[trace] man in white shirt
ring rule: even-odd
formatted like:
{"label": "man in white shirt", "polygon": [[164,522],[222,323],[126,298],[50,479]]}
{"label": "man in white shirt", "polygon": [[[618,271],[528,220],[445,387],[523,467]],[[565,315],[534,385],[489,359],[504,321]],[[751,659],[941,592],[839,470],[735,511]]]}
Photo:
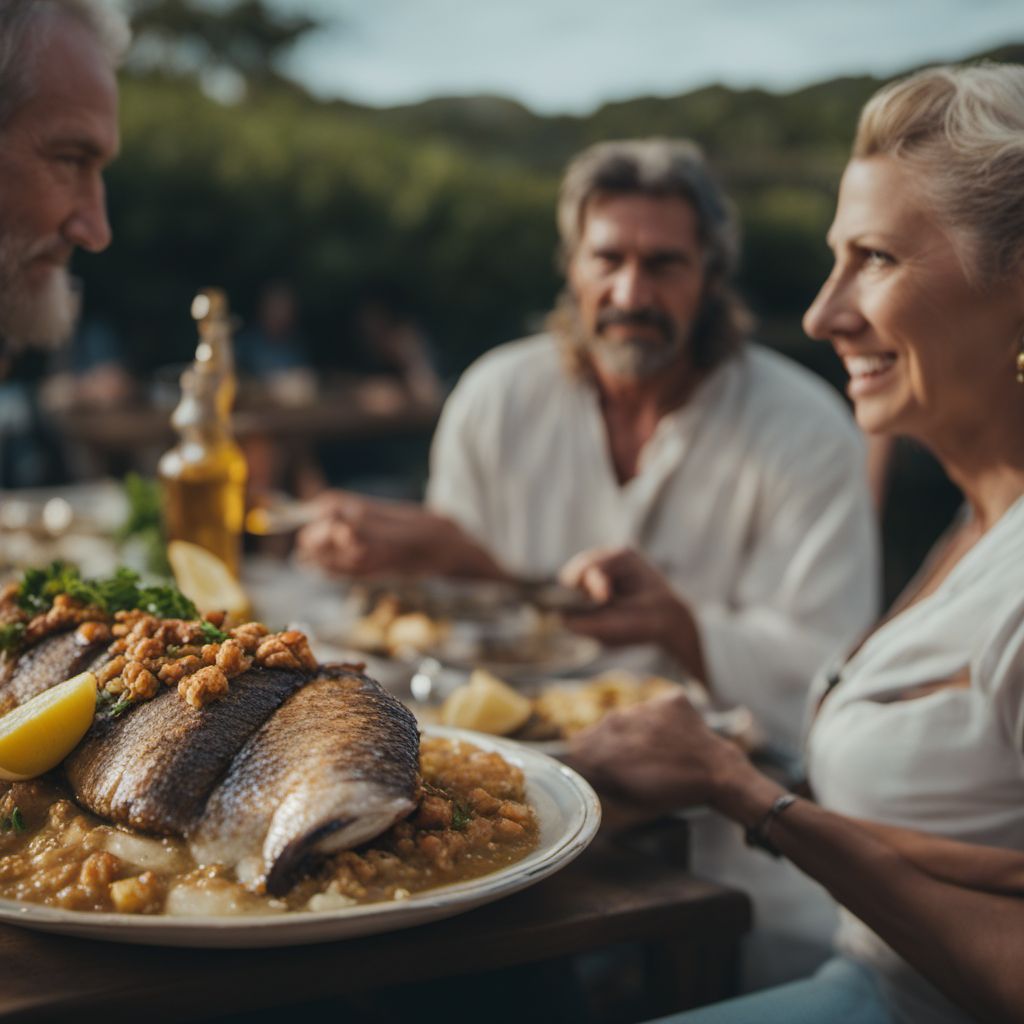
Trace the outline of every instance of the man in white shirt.
{"label": "man in white shirt", "polygon": [[[840,398],[822,381],[770,351],[748,343],[749,319],[730,285],[738,254],[732,213],[695,145],[656,139],[599,144],[571,163],[561,189],[558,218],[567,286],[546,334],[498,347],[469,368],[447,402],[434,441],[426,509],[338,494],[325,499],[326,515],[301,537],[304,551],[339,572],[392,572],[569,578],[605,603],[595,612],[572,617],[570,624],[617,647],[612,656],[630,665],[700,678],[717,702],[748,705],[777,745],[796,750],[809,681],[821,662],[868,627],[876,611],[878,549],[862,440]],[[805,973],[826,956],[836,914],[831,900],[792,868],[746,848],[732,827],[711,815],[691,828],[691,870],[743,888],[753,896],[760,930],[748,945],[745,982],[777,982]],[[682,600],[644,602],[652,576]]]}
{"label": "man in white shirt", "polygon": [[[598,572],[607,583],[607,607],[572,623],[611,644],[647,644],[628,663],[656,668],[650,648],[661,648],[661,670],[697,676],[722,703],[749,705],[774,739],[792,748],[797,742],[806,687],[815,669],[835,648],[867,627],[875,612],[878,555],[861,439],[839,398],[824,383],[776,354],[745,342],[750,319],[729,285],[738,258],[734,217],[696,146],[688,142],[655,139],[598,144],[571,163],[562,186],[558,220],[568,287],[551,319],[551,332],[494,349],[467,371],[446,404],[433,445],[426,509],[335,494],[324,502],[328,513],[300,538],[303,549],[329,568],[354,573],[393,571],[488,577],[550,577],[586,549],[602,549],[568,567],[571,576],[599,592]],[[656,571],[684,598],[685,618],[670,621],[629,601],[628,574]],[[635,557],[606,551],[635,548],[650,565]]]}

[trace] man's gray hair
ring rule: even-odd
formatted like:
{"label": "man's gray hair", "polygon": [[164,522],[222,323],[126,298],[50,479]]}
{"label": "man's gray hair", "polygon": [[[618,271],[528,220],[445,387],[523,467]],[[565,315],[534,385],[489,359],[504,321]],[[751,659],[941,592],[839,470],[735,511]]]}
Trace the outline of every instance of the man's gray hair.
{"label": "man's gray hair", "polygon": [[130,43],[131,34],[126,17],[113,0],[0,0],[0,130],[13,113],[31,97],[34,88],[35,54],[46,27],[59,18],[74,19],[92,32],[106,55],[112,69],[119,65]]}
{"label": "man's gray hair", "polygon": [[[560,259],[565,269],[580,243],[587,206],[595,197],[628,194],[659,198],[676,197],[688,202],[697,214],[699,238],[703,249],[706,277],[704,301],[691,341],[691,354],[695,368],[709,369],[740,348],[751,328],[753,319],[730,285],[739,260],[739,229],[733,206],[716,181],[699,146],[691,140],[656,138],[605,141],[587,148],[569,164],[560,189],[557,218],[560,241]],[[556,324],[565,318],[556,312]]]}

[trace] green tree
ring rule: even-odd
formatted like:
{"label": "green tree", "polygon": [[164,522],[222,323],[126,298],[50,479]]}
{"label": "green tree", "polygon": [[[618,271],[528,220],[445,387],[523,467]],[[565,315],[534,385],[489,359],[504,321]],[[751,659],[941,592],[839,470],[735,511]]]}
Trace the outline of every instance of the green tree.
{"label": "green tree", "polygon": [[176,73],[191,73],[210,68],[228,69],[239,74],[248,82],[279,78],[275,66],[280,56],[304,35],[320,25],[318,21],[302,15],[289,17],[272,9],[261,0],[242,0],[225,9],[212,9],[198,5],[194,0],[134,0],[132,19],[136,39],[129,67],[155,69]]}

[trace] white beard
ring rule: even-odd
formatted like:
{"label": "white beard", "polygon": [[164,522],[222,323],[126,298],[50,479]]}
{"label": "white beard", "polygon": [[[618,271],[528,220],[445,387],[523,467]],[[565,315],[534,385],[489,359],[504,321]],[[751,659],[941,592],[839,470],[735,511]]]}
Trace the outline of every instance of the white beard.
{"label": "white beard", "polygon": [[17,351],[29,346],[52,348],[69,338],[75,326],[79,307],[79,298],[66,267],[55,263],[42,284],[32,284],[26,281],[26,269],[33,258],[52,249],[52,243],[31,243],[18,236],[7,235],[0,238],[0,339],[10,351]]}

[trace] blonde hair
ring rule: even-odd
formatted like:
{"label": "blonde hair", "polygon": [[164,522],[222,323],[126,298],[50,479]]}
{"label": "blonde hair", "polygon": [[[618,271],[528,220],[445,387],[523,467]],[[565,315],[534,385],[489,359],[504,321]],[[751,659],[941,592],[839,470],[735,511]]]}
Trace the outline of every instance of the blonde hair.
{"label": "blonde hair", "polygon": [[[704,299],[690,343],[693,365],[701,370],[712,367],[739,350],[752,327],[753,319],[730,285],[739,259],[739,229],[733,206],[716,181],[698,144],[686,139],[652,138],[608,141],[592,145],[571,161],[561,184],[557,212],[560,266],[565,270],[579,244],[588,204],[596,197],[623,194],[680,198],[692,205],[696,213],[705,266],[706,282]],[[582,339],[576,337],[574,300],[566,291],[549,320],[549,326],[570,344],[570,365],[574,365]]]}
{"label": "blonde hair", "polygon": [[915,174],[938,213],[966,243],[964,255],[967,272],[978,284],[991,277],[1004,278],[1024,266],[1024,65],[988,63],[960,67],[944,66],[927,69],[884,87],[871,98],[861,114],[852,154],[855,159],[885,154],[904,163]]}

